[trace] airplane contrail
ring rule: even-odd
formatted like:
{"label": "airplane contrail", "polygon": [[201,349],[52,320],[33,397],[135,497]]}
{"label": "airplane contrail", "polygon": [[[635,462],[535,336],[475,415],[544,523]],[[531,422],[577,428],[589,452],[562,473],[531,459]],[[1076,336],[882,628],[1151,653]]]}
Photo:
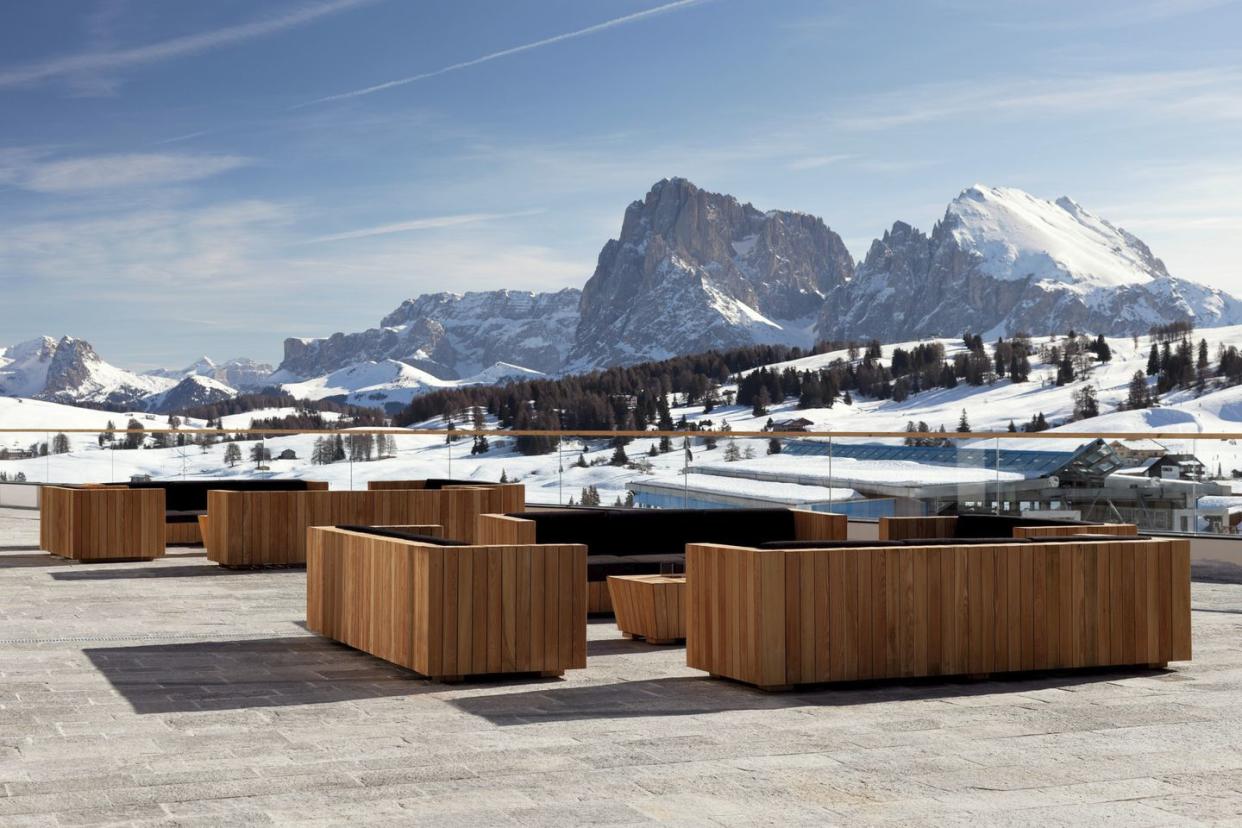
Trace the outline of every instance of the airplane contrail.
{"label": "airplane contrail", "polygon": [[413,83],[468,68],[505,57],[592,34],[647,18],[704,3],[711,0],[677,0],[666,4],[609,20],[580,29],[499,51],[418,74],[316,99],[291,107],[296,109],[334,101],[360,97]]}

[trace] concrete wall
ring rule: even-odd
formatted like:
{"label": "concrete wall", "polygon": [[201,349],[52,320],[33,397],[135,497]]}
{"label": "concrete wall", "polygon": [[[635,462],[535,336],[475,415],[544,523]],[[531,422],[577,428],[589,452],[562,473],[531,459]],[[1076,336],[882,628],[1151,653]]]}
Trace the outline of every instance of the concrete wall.
{"label": "concrete wall", "polygon": [[38,509],[39,484],[0,482],[0,507]]}

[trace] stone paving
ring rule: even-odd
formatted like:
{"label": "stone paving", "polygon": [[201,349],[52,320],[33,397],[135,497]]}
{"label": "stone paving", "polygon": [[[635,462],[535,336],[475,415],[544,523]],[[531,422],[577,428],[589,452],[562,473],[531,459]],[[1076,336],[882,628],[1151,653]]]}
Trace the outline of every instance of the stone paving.
{"label": "stone paving", "polygon": [[[398,823],[441,825],[548,825],[669,823],[679,825],[965,824],[1044,825],[1111,822],[1139,825],[1242,824],[1242,584],[1196,582],[1193,588],[1195,661],[1172,670],[1044,674],[996,681],[865,684],[772,695],[710,679],[684,666],[684,650],[623,640],[609,622],[590,624],[589,667],[564,679],[434,685],[391,665],[309,634],[304,627],[304,571],[225,572],[207,562],[199,549],[178,549],[156,562],[74,566],[33,550],[0,550],[0,826],[86,824],[184,825]],[[0,514],[0,546],[21,546],[10,533],[22,517]]]}

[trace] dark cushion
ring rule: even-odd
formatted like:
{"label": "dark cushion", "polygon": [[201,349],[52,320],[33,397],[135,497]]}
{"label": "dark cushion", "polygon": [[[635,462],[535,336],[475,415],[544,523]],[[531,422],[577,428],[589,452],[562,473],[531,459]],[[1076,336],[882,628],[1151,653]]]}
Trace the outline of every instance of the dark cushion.
{"label": "dark cushion", "polygon": [[197,517],[208,514],[206,510],[188,510],[184,511],[165,511],[165,523],[192,523],[197,522]]}
{"label": "dark cushion", "polygon": [[384,537],[411,541],[438,546],[470,546],[468,542],[431,536],[400,528],[354,525],[339,525],[334,528]]}
{"label": "dark cushion", "polygon": [[1150,540],[1152,536],[1134,535],[1121,536],[1106,534],[1085,533],[1076,535],[1060,536],[1040,536],[1026,539],[1032,542],[1043,543],[1063,543],[1089,541],[1101,541],[1118,542],[1144,540]]}
{"label": "dark cushion", "polygon": [[307,489],[307,482],[303,480],[273,479],[252,480],[242,479],[200,479],[196,480],[171,480],[138,482],[126,484],[129,489],[163,489],[165,493],[165,507],[167,511],[176,512],[202,511],[207,509],[207,492],[211,490],[252,491],[302,491]]}
{"label": "dark cushion", "polygon": [[1086,521],[1055,520],[1044,518],[1008,515],[980,514],[965,514],[957,516],[954,534],[960,538],[976,538],[1011,537],[1015,527],[1087,525]]}
{"label": "dark cushion", "polygon": [[683,554],[686,543],[699,542],[754,546],[772,538],[789,537],[794,534],[794,516],[789,509],[604,509],[546,509],[512,513],[512,517],[530,520],[536,523],[536,543],[581,543],[587,545],[591,555],[660,555]]}
{"label": "dark cushion", "polygon": [[587,571],[588,581],[594,582],[603,581],[609,576],[655,574],[669,571],[680,572],[684,571],[684,555],[648,555],[628,556],[606,555],[590,555],[587,559]]}
{"label": "dark cushion", "polygon": [[781,549],[838,549],[884,547],[899,547],[905,545],[900,541],[862,540],[786,540],[782,541],[770,541],[759,544],[758,548],[766,550]]}
{"label": "dark cushion", "polygon": [[1028,543],[1027,538],[999,537],[936,538],[928,539],[909,539],[899,542],[905,546],[961,546],[1017,544]]}
{"label": "dark cushion", "polygon": [[424,488],[430,490],[436,490],[451,486],[486,486],[497,485],[491,481],[463,480],[444,478],[429,478],[424,481]]}

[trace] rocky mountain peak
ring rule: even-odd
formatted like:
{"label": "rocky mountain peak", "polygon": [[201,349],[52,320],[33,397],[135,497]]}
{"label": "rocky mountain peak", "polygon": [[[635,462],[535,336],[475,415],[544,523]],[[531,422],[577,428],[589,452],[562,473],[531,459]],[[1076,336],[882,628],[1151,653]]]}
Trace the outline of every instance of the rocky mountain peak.
{"label": "rocky mountain peak", "polygon": [[832,295],[816,329],[822,338],[878,338],[890,341],[937,335],[959,335],[967,329],[994,337],[1018,332],[1053,333],[1072,328],[1115,336],[1144,332],[1152,325],[1190,318],[1205,326],[1242,322],[1242,303],[1223,292],[1170,276],[1164,265],[1141,240],[1093,213],[1067,196],[1049,202],[1018,189],[978,184],[966,189],[950,203],[929,237],[900,222],[872,245],[852,284]]}
{"label": "rocky mountain peak", "polygon": [[102,361],[89,342],[65,336],[57,344],[48,367],[44,393],[53,394],[60,392],[70,392],[83,386],[90,380],[94,367]]}
{"label": "rocky mountain peak", "polygon": [[[850,280],[854,262],[841,239],[815,216],[785,211],[763,212],[731,196],[707,191],[682,178],[657,181],[643,199],[628,205],[618,238],[604,245],[594,273],[582,291],[581,316],[570,361],[572,367],[594,367],[632,361],[645,353],[684,353],[686,344],[703,349],[772,341],[800,341],[807,336],[796,321],[815,317],[829,291]],[[670,303],[686,310],[680,321],[670,318]]]}

